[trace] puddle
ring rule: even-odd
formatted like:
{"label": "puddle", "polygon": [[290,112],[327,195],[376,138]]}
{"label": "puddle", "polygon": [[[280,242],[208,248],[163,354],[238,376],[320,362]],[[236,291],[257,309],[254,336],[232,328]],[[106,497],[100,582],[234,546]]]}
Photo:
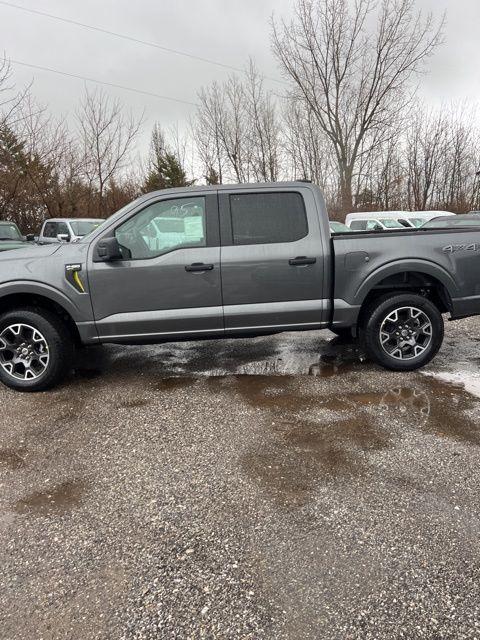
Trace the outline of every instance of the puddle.
{"label": "puddle", "polygon": [[25,459],[27,452],[28,451],[24,448],[15,449],[11,448],[4,449],[0,449],[0,470],[5,467],[10,470],[15,470],[20,469],[26,466]]}
{"label": "puddle", "polygon": [[430,376],[424,376],[423,386],[432,399],[429,418],[424,427],[425,432],[439,436],[479,446],[480,442],[480,426],[478,421],[468,415],[468,412],[478,407],[479,403],[477,398],[469,394],[461,387]]}
{"label": "puddle", "polygon": [[90,347],[78,353],[76,365],[76,378],[88,380],[105,374],[111,379],[137,378],[139,374],[147,376],[154,382],[159,378],[168,379],[180,376],[233,375],[308,374],[328,377],[349,371],[360,362],[360,355],[355,344],[344,342],[337,337],[330,339],[316,331],[299,334],[285,334],[247,339],[232,339],[178,343],[166,343],[162,345],[133,347],[108,345],[102,348]]}
{"label": "puddle", "polygon": [[29,514],[48,515],[64,513],[79,505],[82,499],[87,486],[85,482],[81,480],[71,480],[60,484],[48,490],[35,492],[18,501],[14,507],[14,511],[20,514]]}
{"label": "puddle", "polygon": [[294,426],[282,434],[279,439],[268,452],[249,452],[241,458],[241,465],[246,474],[257,482],[277,501],[284,505],[301,505],[308,501],[309,495],[320,481],[330,481],[336,478],[364,474],[368,468],[368,453],[391,447],[390,435],[380,427],[360,417],[332,423],[297,422]]}
{"label": "puddle", "polygon": [[427,434],[480,446],[480,429],[467,412],[478,405],[478,401],[460,388],[433,378],[421,378],[415,387],[401,387],[383,391],[344,393],[316,393],[314,381],[310,378],[298,376],[226,376],[207,380],[209,387],[238,394],[246,403],[262,412],[265,426],[271,433],[273,439],[259,451],[249,451],[240,460],[245,473],[283,504],[303,504],[318,482],[328,482],[340,477],[365,474],[374,466],[376,453],[394,446],[402,437],[402,430],[414,430]]}

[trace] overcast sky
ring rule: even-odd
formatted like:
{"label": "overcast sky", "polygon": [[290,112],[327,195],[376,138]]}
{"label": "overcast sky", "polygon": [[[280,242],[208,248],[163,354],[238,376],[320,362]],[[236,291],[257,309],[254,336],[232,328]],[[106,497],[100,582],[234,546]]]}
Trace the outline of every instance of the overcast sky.
{"label": "overcast sky", "polygon": [[[11,0],[16,4],[126,34],[236,67],[243,67],[249,55],[253,57],[262,73],[272,78],[281,78],[270,49],[269,20],[272,14],[286,17],[291,13],[292,0],[141,0],[34,0]],[[227,77],[229,71],[220,67],[187,58],[31,14],[0,4],[0,46],[9,58],[156,93],[195,103],[197,90],[202,86]],[[480,102],[480,63],[479,48],[480,0],[417,0],[418,9],[432,10],[439,16],[443,11],[447,11],[446,42],[430,62],[430,72],[421,79],[420,93],[432,104],[469,99]],[[19,86],[34,80],[32,92],[41,103],[48,105],[54,113],[67,115],[73,111],[84,89],[82,81],[13,65],[15,80]],[[167,127],[178,122],[182,129],[195,107],[152,97],[142,96],[116,89],[106,89],[111,94],[119,98],[138,115],[145,110],[145,125],[144,144],[152,124],[156,121]],[[268,80],[269,87],[277,89],[282,86]]]}

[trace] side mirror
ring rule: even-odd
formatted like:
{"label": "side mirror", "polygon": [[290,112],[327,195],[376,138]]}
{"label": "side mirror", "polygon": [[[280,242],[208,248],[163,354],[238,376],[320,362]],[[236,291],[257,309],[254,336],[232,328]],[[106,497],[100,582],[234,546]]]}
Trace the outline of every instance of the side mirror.
{"label": "side mirror", "polygon": [[35,235],[33,234],[27,234],[25,238],[26,241],[29,242],[35,242]]}
{"label": "side mirror", "polygon": [[61,242],[70,242],[70,236],[67,234],[58,234],[57,237],[58,241]]}
{"label": "side mirror", "polygon": [[99,241],[96,248],[97,261],[103,262],[107,262],[119,260],[123,260],[123,257],[120,246],[115,236],[110,238],[105,238]]}

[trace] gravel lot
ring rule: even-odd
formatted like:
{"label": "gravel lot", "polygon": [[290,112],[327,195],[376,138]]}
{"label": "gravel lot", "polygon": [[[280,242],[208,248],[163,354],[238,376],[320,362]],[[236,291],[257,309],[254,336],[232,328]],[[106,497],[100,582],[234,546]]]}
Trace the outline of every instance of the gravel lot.
{"label": "gravel lot", "polygon": [[480,372],[480,320],[468,320],[447,325],[446,343],[440,355],[423,373],[393,374],[361,361],[352,346],[338,344],[328,331],[235,341],[169,344],[158,347],[109,347],[85,351],[75,376],[53,392],[28,397],[0,388],[0,633],[1,639],[88,639],[199,638],[292,640],[315,639],[480,639]]}

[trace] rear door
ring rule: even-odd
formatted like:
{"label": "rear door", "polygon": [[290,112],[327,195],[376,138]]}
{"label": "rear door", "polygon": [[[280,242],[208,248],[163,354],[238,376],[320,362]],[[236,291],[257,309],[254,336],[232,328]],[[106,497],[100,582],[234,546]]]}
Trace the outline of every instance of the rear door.
{"label": "rear door", "polygon": [[324,262],[325,250],[316,203],[310,189],[280,190],[266,187],[265,189],[220,191],[219,199],[222,242],[221,259],[222,285],[225,327],[227,333],[242,332],[257,332],[320,327],[325,319],[327,302],[324,298]]}

